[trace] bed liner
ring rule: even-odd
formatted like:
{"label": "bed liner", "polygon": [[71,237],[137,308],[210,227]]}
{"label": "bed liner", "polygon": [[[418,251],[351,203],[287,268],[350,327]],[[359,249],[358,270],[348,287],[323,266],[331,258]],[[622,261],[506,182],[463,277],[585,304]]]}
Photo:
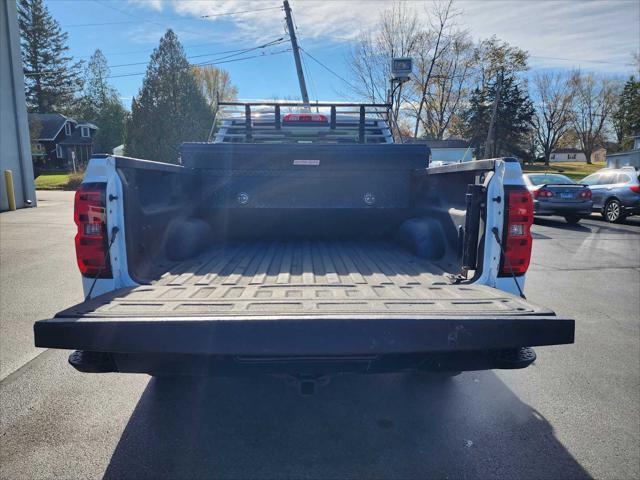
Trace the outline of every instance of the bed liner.
{"label": "bed liner", "polygon": [[380,241],[301,241],[254,241],[229,244],[211,249],[194,259],[172,265],[166,273],[150,284],[127,289],[119,289],[60,312],[56,317],[126,317],[133,318],[156,317],[204,317],[213,315],[226,317],[312,315],[420,315],[457,316],[480,315],[484,316],[547,315],[551,313],[510,294],[483,285],[453,284],[439,266],[409,253],[392,242]]}

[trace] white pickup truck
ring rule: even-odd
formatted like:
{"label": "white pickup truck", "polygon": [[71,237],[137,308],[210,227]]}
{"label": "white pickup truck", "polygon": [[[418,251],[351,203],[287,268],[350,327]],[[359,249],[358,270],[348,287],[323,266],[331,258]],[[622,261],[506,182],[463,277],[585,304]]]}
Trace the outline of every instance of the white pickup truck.
{"label": "white pickup truck", "polygon": [[35,346],[74,350],[69,363],[84,372],[139,372],[154,375],[198,375],[289,374],[308,383],[328,374],[412,371],[436,372],[527,367],[536,357],[530,347],[574,342],[574,320],[557,318],[552,311],[528,303],[523,293],[531,252],[532,201],[515,158],[476,161],[430,168],[427,145],[394,143],[379,105],[318,104],[311,114],[293,104],[227,104],[228,108],[242,107],[239,114],[219,118],[211,143],[183,143],[178,165],[108,155],[92,157],[75,200],[76,251],[87,300],[35,325]]}

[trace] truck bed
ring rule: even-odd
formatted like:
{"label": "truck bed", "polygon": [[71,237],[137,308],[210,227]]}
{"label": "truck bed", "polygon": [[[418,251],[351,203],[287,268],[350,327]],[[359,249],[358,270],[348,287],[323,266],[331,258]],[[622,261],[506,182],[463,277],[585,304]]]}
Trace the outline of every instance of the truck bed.
{"label": "truck bed", "polygon": [[478,315],[494,316],[515,315],[535,315],[549,313],[505,292],[480,285],[453,285],[441,267],[409,253],[394,243],[385,241],[253,241],[233,243],[211,249],[194,259],[171,265],[167,271],[149,285],[117,290],[78,305],[60,313],[58,317],[121,317],[134,318],[155,317],[254,316],[322,315],[329,314],[350,315],[438,315],[455,316]]}

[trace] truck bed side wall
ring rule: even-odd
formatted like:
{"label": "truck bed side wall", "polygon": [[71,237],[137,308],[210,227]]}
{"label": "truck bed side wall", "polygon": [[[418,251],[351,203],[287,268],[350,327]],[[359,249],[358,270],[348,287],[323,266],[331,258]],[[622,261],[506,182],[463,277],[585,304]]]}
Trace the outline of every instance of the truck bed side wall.
{"label": "truck bed side wall", "polygon": [[[277,145],[267,151],[267,156],[277,168],[259,168],[262,161],[251,156],[255,145],[207,145],[193,147],[197,155],[186,162],[190,167],[169,165],[119,158],[118,173],[123,182],[129,274],[143,284],[162,273],[172,236],[187,239],[203,236],[216,243],[246,239],[281,238],[377,238],[396,239],[400,228],[409,220],[427,221],[429,229],[436,222],[438,234],[443,236],[445,245],[442,267],[454,274],[459,272],[463,234],[459,229],[465,223],[467,185],[479,182],[492,165],[478,163],[478,169],[456,168],[428,173],[421,160],[424,149],[406,149],[401,146],[354,146],[353,150],[334,147],[319,151],[316,145],[300,149]],[[210,147],[223,148],[221,156],[205,159]],[[294,160],[318,160],[312,164],[295,164]],[[344,159],[332,154],[346,152]],[[185,249],[193,248],[191,242]]]}

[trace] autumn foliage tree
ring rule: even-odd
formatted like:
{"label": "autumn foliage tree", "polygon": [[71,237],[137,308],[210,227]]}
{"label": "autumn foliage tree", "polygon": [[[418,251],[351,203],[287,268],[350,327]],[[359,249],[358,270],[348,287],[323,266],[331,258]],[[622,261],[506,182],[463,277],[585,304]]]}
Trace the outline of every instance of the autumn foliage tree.
{"label": "autumn foliage tree", "polygon": [[208,65],[203,66],[195,64],[192,68],[192,73],[201,92],[207,101],[212,110],[216,110],[218,101],[231,101],[235,100],[238,92],[237,88],[232,84],[230,76],[227,71]]}

